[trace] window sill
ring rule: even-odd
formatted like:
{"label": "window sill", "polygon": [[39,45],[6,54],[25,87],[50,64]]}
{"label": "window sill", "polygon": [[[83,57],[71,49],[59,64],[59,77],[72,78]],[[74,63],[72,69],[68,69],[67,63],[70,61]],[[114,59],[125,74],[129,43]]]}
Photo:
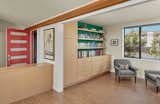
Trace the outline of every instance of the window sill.
{"label": "window sill", "polygon": [[132,58],[122,57],[125,59],[133,60],[140,61],[153,62],[155,62],[160,63],[160,60],[156,60],[148,59],[144,59]]}

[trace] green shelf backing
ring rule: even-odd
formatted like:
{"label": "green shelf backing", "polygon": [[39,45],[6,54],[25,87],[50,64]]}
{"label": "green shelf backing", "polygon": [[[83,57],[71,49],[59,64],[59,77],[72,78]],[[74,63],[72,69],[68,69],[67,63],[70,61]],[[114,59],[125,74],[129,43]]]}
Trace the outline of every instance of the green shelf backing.
{"label": "green shelf backing", "polygon": [[78,24],[78,28],[86,28],[90,30],[91,29],[96,29],[98,31],[103,30],[103,27],[101,26],[99,26],[91,24],[86,23],[79,21]]}
{"label": "green shelf backing", "polygon": [[78,46],[79,48],[77,49],[78,53],[78,58],[82,58],[88,56],[86,57],[100,56],[104,54],[105,47],[104,46],[104,31],[102,26],[99,26],[91,24],[86,23],[79,21],[78,24]]}

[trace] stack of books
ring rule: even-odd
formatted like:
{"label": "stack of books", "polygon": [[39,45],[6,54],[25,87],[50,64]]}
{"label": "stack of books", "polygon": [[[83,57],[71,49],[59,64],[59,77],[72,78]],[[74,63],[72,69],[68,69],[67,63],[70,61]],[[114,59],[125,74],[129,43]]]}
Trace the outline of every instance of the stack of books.
{"label": "stack of books", "polygon": [[89,57],[97,56],[104,55],[104,51],[102,50],[82,50],[84,51],[80,50],[82,51],[78,51],[78,58],[82,58]]}
{"label": "stack of books", "polygon": [[78,48],[87,48],[98,47],[96,48],[103,47],[105,45],[102,43],[91,42],[87,42],[83,43],[84,42],[79,42],[78,44]]}
{"label": "stack of books", "polygon": [[81,39],[90,39],[103,40],[105,38],[103,36],[92,33],[88,34],[90,33],[79,33],[78,38]]}

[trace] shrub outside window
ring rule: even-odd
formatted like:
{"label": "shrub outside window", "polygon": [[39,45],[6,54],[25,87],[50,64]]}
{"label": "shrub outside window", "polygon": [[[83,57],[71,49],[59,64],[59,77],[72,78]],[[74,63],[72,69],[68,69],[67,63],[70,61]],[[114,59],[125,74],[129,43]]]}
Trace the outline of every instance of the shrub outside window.
{"label": "shrub outside window", "polygon": [[146,25],[131,27],[125,27],[124,30],[124,57],[133,58],[145,59],[160,60],[160,24],[154,24],[150,25]]}

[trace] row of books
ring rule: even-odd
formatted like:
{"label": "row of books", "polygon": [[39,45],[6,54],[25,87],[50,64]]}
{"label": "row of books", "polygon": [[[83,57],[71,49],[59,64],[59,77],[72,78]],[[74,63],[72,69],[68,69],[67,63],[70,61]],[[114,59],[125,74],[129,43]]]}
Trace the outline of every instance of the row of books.
{"label": "row of books", "polygon": [[79,48],[90,47],[103,47],[105,45],[102,43],[91,42],[87,42],[83,43],[84,42],[79,42],[78,45]]}
{"label": "row of books", "polygon": [[96,39],[103,40],[104,39],[103,36],[95,34],[90,34],[86,33],[88,34],[80,34],[79,33],[78,38],[89,39]]}
{"label": "row of books", "polygon": [[97,32],[102,32],[103,34],[104,30],[100,29],[92,28],[83,27],[79,27],[79,31],[80,30],[92,31]]}
{"label": "row of books", "polygon": [[79,51],[78,52],[78,58],[83,58],[88,57],[99,56],[104,55],[104,51],[102,50],[81,50]]}

